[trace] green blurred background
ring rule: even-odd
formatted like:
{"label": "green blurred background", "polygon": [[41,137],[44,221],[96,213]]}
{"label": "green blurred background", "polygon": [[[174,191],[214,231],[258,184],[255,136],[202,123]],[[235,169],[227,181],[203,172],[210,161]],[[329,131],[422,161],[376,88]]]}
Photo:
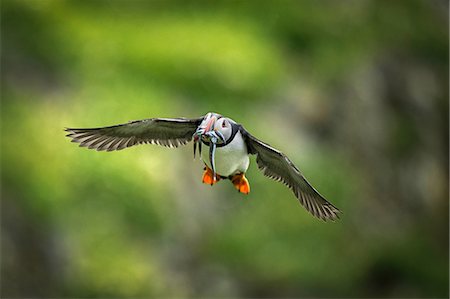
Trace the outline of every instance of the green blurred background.
{"label": "green blurred background", "polygon": [[[448,1],[357,1],[174,1],[5,1],[1,1],[1,165],[2,169],[1,230],[1,297],[403,297],[448,297]],[[248,197],[238,194],[228,181],[212,187],[201,184],[202,162],[192,160],[192,145],[173,150],[150,145],[109,153],[80,149],[64,137],[63,128],[105,126],[148,117],[197,117],[211,111],[219,112],[241,123],[256,136],[285,152],[322,194],[344,211],[341,221],[326,224],[310,216],[286,187],[262,176],[253,158],[248,175],[253,190]]]}

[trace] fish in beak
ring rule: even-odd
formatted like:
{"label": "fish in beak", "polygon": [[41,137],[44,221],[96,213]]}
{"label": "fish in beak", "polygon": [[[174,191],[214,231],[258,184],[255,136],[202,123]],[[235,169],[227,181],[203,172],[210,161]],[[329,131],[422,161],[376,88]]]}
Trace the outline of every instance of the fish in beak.
{"label": "fish in beak", "polygon": [[194,140],[194,159],[196,154],[197,144],[198,142],[199,152],[201,156],[201,148],[202,142],[209,144],[209,158],[213,173],[213,178],[215,181],[215,174],[216,176],[215,167],[215,153],[217,144],[225,143],[225,139],[222,133],[215,128],[215,123],[219,117],[213,114],[209,114],[205,119],[194,134],[193,138]]}

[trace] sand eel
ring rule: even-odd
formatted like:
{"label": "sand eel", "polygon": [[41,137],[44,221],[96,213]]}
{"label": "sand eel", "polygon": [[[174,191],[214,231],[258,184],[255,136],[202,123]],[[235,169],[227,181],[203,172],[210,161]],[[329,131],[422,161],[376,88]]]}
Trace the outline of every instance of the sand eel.
{"label": "sand eel", "polygon": [[245,174],[249,166],[249,155],[256,155],[256,163],[265,176],[281,182],[290,188],[300,202],[312,215],[325,221],[339,218],[339,209],[329,202],[312,187],[299,170],[286,155],[251,135],[243,126],[230,119],[219,114],[210,112],[204,116],[195,119],[177,118],[154,118],[129,122],[124,124],[98,128],[66,128],[67,136],[84,147],[101,151],[110,151],[119,150],[139,144],[156,144],[168,147],[176,147],[184,145],[193,140],[195,158],[197,151],[205,165],[205,169],[202,179],[203,183],[213,185],[222,179],[229,179],[239,192],[246,194],[250,193],[250,186]]}

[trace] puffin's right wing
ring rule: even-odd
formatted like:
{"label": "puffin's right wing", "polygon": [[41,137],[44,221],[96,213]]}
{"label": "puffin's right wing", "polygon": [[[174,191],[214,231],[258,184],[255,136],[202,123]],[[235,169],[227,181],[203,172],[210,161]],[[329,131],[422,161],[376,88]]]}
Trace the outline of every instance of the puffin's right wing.
{"label": "puffin's right wing", "polygon": [[290,160],[286,155],[254,137],[241,126],[240,129],[248,148],[249,153],[257,155],[257,162],[259,169],[263,171],[264,175],[275,180],[282,182],[290,188],[303,206],[313,215],[323,220],[335,220],[340,217],[337,215],[340,213],[339,209],[329,202],[312,187],[299,170]]}
{"label": "puffin's right wing", "polygon": [[197,129],[204,117],[195,119],[175,118],[174,119],[162,118],[154,118],[129,122],[124,124],[98,128],[68,128],[64,129],[69,133],[65,136],[72,138],[72,142],[80,143],[80,147],[86,147],[100,151],[107,150],[107,151],[120,150],[134,145],[146,143],[162,145],[168,147],[176,147],[188,143]]}

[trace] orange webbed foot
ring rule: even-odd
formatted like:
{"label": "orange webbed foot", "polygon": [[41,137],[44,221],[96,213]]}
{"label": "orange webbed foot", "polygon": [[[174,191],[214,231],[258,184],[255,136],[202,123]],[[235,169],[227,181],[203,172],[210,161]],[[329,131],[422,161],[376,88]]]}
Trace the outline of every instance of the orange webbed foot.
{"label": "orange webbed foot", "polygon": [[204,172],[203,174],[202,181],[204,184],[208,184],[212,186],[220,180],[220,176],[217,175],[217,173],[214,179],[213,174],[213,173],[211,169],[207,167],[206,167]]}
{"label": "orange webbed foot", "polygon": [[242,174],[237,174],[232,177],[231,180],[233,184],[238,191],[242,193],[247,194],[250,192],[250,186],[248,181],[246,178],[244,173],[240,173]]}

